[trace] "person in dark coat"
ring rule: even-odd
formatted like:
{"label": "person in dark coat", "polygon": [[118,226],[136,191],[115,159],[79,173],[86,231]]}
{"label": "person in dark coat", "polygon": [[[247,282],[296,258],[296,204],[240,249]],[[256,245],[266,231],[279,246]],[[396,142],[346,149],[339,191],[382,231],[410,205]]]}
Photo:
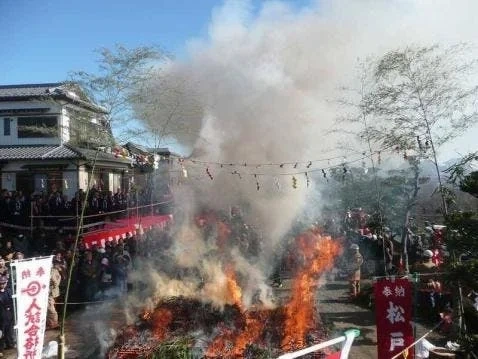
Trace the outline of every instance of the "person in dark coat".
{"label": "person in dark coat", "polygon": [[12,220],[12,223],[16,225],[20,225],[24,223],[22,223],[22,218],[24,214],[24,203],[21,199],[19,195],[17,194],[14,199],[14,200],[9,203],[10,208],[10,212]]}
{"label": "person in dark coat", "polygon": [[5,246],[0,249],[0,255],[6,260],[10,261],[13,257],[15,253],[16,252],[14,247],[13,246],[13,241],[9,239],[5,242]]}
{"label": "person in dark coat", "polygon": [[128,281],[128,275],[129,267],[131,263],[131,258],[128,252],[122,249],[122,245],[118,245],[116,252],[113,258],[114,277],[114,281],[118,289],[120,295],[126,294],[128,289],[127,285]]}
{"label": "person in dark coat", "polygon": [[81,291],[84,295],[84,301],[93,301],[97,292],[98,283],[99,267],[99,263],[93,255],[92,251],[86,251],[85,256],[81,263],[79,267],[80,281],[82,287]]}
{"label": "person in dark coat", "polygon": [[30,241],[24,234],[20,233],[13,239],[13,246],[16,252],[20,252],[24,254],[25,256],[29,256],[30,254]]}
{"label": "person in dark coat", "polygon": [[6,277],[0,277],[0,318],[2,318],[1,324],[1,328],[3,335],[0,341],[0,348],[5,349],[11,349],[15,348],[14,335],[14,311],[12,295],[11,291],[7,288],[8,280]]}

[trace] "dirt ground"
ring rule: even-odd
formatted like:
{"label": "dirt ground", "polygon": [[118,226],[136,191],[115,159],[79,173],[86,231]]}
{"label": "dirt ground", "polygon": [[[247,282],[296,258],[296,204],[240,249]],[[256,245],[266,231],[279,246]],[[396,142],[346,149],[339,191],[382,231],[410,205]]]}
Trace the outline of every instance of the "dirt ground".
{"label": "dirt ground", "polygon": [[[375,312],[364,306],[360,306],[353,304],[348,295],[349,288],[347,281],[329,281],[320,288],[318,293],[319,305],[319,312],[323,320],[329,328],[332,328],[332,337],[342,336],[345,330],[353,328],[359,329],[361,334],[354,342],[349,357],[352,359],[370,359],[377,358],[377,334],[375,322]],[[436,332],[432,332],[426,338],[436,345],[442,345],[446,342],[446,338]],[[419,338],[430,330],[430,326],[424,325],[419,323],[415,323],[415,337]],[[371,285],[370,281],[362,281],[363,286]]]}
{"label": "dirt ground", "polygon": [[356,305],[352,304],[348,296],[348,283],[344,281],[335,281],[324,284],[319,290],[319,312],[323,321],[332,332],[331,339],[335,337],[343,335],[343,332],[348,329],[355,328],[359,329],[361,334],[354,341],[349,357],[355,359],[368,359],[377,358],[375,317],[373,312],[368,309],[362,308]]}

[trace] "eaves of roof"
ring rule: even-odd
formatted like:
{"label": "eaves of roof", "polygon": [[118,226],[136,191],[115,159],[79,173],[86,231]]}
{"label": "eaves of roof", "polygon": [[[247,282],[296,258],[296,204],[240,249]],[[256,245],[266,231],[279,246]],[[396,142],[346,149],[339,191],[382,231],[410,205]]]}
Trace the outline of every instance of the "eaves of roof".
{"label": "eaves of roof", "polygon": [[96,156],[98,161],[119,163],[124,164],[131,164],[130,159],[120,158],[116,158],[114,155],[100,151],[88,149],[80,148],[68,145],[41,145],[25,146],[0,146],[0,161],[23,160],[60,160],[75,159],[94,160]]}
{"label": "eaves of roof", "polygon": [[58,82],[56,83],[28,84],[10,85],[0,85],[0,98],[14,98],[30,96],[44,96],[49,94],[52,89],[58,88],[64,84]]}
{"label": "eaves of roof", "polygon": [[142,154],[149,155],[151,152],[145,147],[141,145],[131,142],[127,142],[123,147],[127,148],[130,152],[138,152]]}
{"label": "eaves of roof", "polygon": [[35,84],[13,85],[0,85],[0,101],[15,101],[38,100],[45,100],[49,99],[58,100],[63,100],[76,105],[93,111],[99,113],[108,114],[108,111],[102,107],[91,102],[80,99],[75,96],[71,95],[69,91],[64,88],[65,83],[47,83],[43,84]]}
{"label": "eaves of roof", "polygon": [[71,159],[78,158],[78,154],[64,146],[48,145],[44,145],[40,146],[0,146],[0,160],[31,160],[54,159]]}

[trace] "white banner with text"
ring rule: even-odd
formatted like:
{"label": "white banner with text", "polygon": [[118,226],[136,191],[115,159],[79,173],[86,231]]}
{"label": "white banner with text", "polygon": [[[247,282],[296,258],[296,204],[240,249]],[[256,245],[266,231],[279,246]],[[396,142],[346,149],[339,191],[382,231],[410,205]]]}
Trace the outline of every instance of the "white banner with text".
{"label": "white banner with text", "polygon": [[14,269],[14,287],[15,291],[14,296],[16,303],[17,352],[18,358],[41,359],[46,323],[46,319],[52,262],[53,256],[49,256],[13,261],[11,265]]}

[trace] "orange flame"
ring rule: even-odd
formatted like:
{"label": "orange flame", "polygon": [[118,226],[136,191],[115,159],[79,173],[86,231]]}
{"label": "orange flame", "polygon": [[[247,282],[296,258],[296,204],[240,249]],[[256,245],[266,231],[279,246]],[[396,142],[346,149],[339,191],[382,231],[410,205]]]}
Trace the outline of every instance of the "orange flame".
{"label": "orange flame", "polygon": [[294,350],[305,346],[305,339],[308,332],[314,328],[316,321],[315,305],[316,301],[316,286],[318,278],[322,273],[332,267],[334,259],[340,252],[340,245],[329,236],[324,236],[316,229],[312,229],[300,235],[297,239],[298,250],[301,267],[293,281],[292,290],[292,297],[285,307],[285,317],[284,334],[281,345],[281,348],[286,351]]}
{"label": "orange flame", "polygon": [[[307,334],[314,328],[317,321],[315,310],[316,298],[315,294],[318,277],[324,272],[332,267],[335,258],[341,250],[340,244],[329,236],[322,235],[317,228],[306,232],[297,238],[297,249],[300,267],[292,286],[292,297],[285,307],[284,333],[280,348],[285,351],[295,350],[304,346]],[[263,332],[268,313],[266,311],[246,312],[242,310],[242,316],[245,322],[240,328],[233,329],[229,328],[223,328],[207,350],[207,358],[242,358],[249,344],[256,343]],[[241,289],[238,284],[231,263],[226,269],[228,295],[232,302],[241,308]]]}
{"label": "orange flame", "polygon": [[236,275],[232,264],[228,264],[225,269],[226,278],[227,298],[229,303],[237,305],[240,309],[242,306],[241,300],[242,298],[242,290],[237,281]]}
{"label": "orange flame", "polygon": [[245,326],[242,332],[238,333],[235,339],[234,345],[233,354],[237,357],[243,358],[244,351],[246,350],[248,344],[255,343],[257,342],[257,338],[262,334],[266,317],[266,313],[262,312],[252,313],[247,311],[245,322]]}
{"label": "orange flame", "polygon": [[[319,276],[332,267],[335,257],[340,253],[341,249],[339,242],[326,235],[322,235],[318,229],[312,229],[296,237],[296,244],[294,266],[299,269],[292,283],[290,301],[284,306],[280,317],[283,322],[283,331],[280,346],[282,351],[292,351],[306,346],[307,334],[314,330],[317,322],[316,303],[316,289]],[[226,278],[223,290],[226,303],[234,306],[239,310],[240,314],[233,323],[222,323],[217,328],[217,335],[206,350],[205,358],[244,358],[248,345],[260,342],[267,324],[272,314],[266,310],[248,311],[242,305],[242,290],[238,282],[233,262],[229,261],[225,266],[224,271]],[[173,319],[173,311],[165,308],[158,308],[153,313],[145,312],[143,318],[151,320],[154,324],[153,333],[158,340],[165,340],[168,334],[168,327]],[[214,223],[217,227],[217,242],[219,249],[224,250],[231,230],[227,224],[209,216],[205,217],[208,223]]]}
{"label": "orange flame", "polygon": [[220,327],[219,330],[220,335],[217,336],[209,346],[206,351],[205,356],[207,358],[230,358],[232,354],[233,343],[235,335],[235,331],[231,328],[227,327]]}
{"label": "orange flame", "polygon": [[261,334],[263,330],[265,319],[265,313],[257,312],[245,312],[241,301],[242,297],[242,291],[237,281],[234,269],[230,263],[225,270],[227,278],[227,290],[228,296],[233,304],[237,306],[241,311],[243,323],[237,323],[238,328],[228,328],[230,327],[221,328],[218,335],[209,346],[206,353],[206,357],[211,358],[243,358],[243,354],[246,349],[248,344],[256,342],[256,340]]}
{"label": "orange flame", "polygon": [[243,358],[248,345],[257,342],[259,337],[263,331],[265,321],[267,314],[264,312],[250,313],[252,312],[243,312],[242,314],[245,320],[243,328],[236,328],[224,327],[219,329],[219,334],[209,346],[206,352],[206,358]]}
{"label": "orange flame", "polygon": [[151,320],[153,324],[153,332],[155,336],[159,341],[164,340],[168,332],[168,326],[172,321],[173,317],[173,313],[169,309],[163,308],[159,308],[153,312],[151,316]]}

